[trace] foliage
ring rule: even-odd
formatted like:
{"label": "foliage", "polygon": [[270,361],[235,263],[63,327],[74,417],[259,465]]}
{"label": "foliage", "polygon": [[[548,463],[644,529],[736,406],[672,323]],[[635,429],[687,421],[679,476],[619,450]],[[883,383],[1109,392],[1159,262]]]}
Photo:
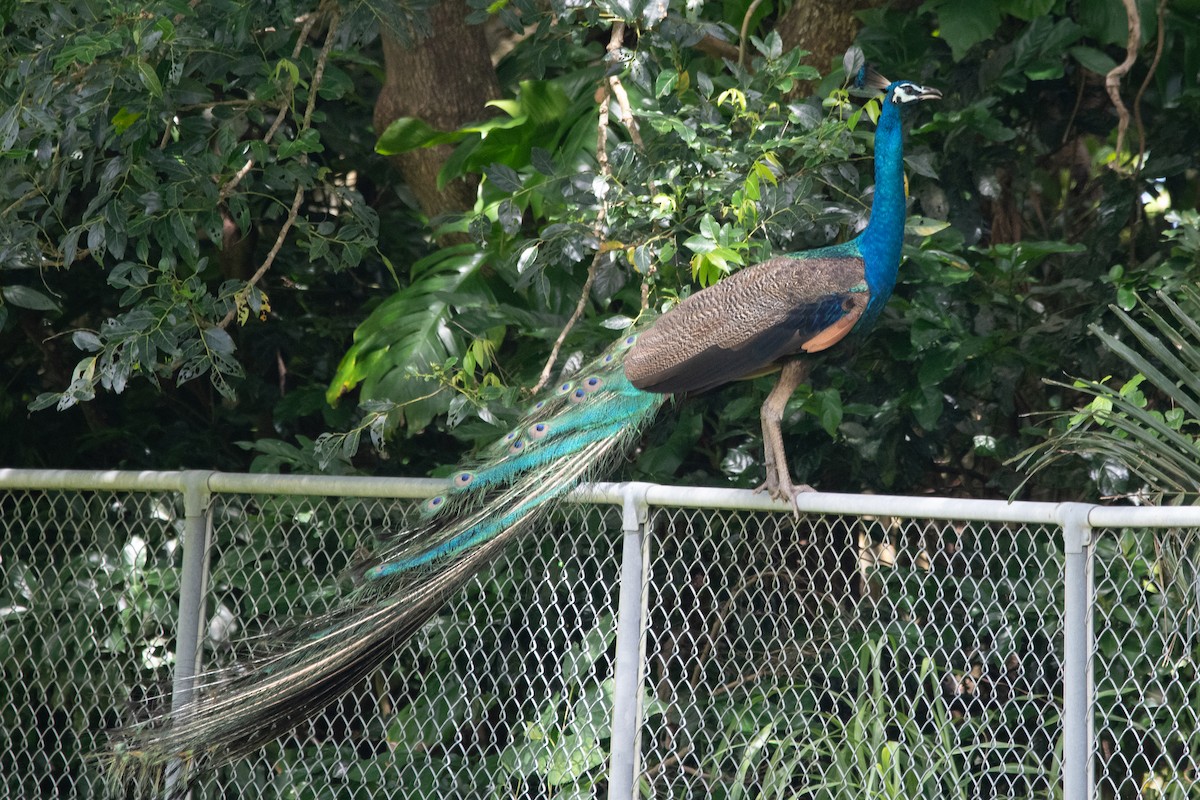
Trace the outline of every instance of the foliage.
{"label": "foliage", "polygon": [[[1082,457],[1088,465],[1090,478],[1104,496],[1134,497],[1141,502],[1196,503],[1199,478],[1200,446],[1196,438],[1200,419],[1200,329],[1195,321],[1200,314],[1200,294],[1192,285],[1177,288],[1178,302],[1165,291],[1155,292],[1162,312],[1142,301],[1137,308],[1146,325],[1119,308],[1112,310],[1133,338],[1132,342],[1093,326],[1092,333],[1136,373],[1117,386],[1104,381],[1077,379],[1071,387],[1093,399],[1074,413],[1055,415],[1062,427],[1046,442],[1028,450],[1023,460],[1033,474],[1069,457]],[[1190,212],[1170,237],[1182,243],[1179,249],[1194,259],[1200,252],[1196,213]]]}
{"label": "foliage", "polygon": [[[1158,117],[1157,127],[1147,127],[1147,153],[1160,144],[1164,150],[1147,158],[1139,175],[1109,168],[1128,163],[1134,154],[1115,151],[1108,102],[1089,103],[1098,81],[1089,72],[1109,65],[1095,53],[1111,53],[1122,32],[1097,21],[1111,19],[1119,4],[1090,4],[1095,15],[1074,14],[1059,4],[974,4],[928,3],[926,12],[935,10],[955,64],[948,63],[942,43],[926,37],[921,15],[873,11],[860,39],[869,56],[897,71],[943,65],[929,81],[955,93],[917,133],[941,132],[938,181],[934,191],[919,186],[912,192],[927,215],[947,218],[954,228],[923,243],[921,250],[941,250],[967,268],[957,281],[951,269],[930,270],[921,254],[911,254],[893,307],[900,335],[883,332],[873,340],[886,347],[885,355],[868,363],[872,382],[886,387],[895,398],[878,406],[892,416],[910,409],[917,425],[846,438],[878,449],[885,472],[926,471],[922,481],[964,486],[973,495],[990,488],[1012,491],[1018,480],[999,463],[1045,433],[1020,421],[1028,413],[1064,406],[1067,394],[1039,379],[1106,363],[1085,334],[1088,325],[1100,321],[1115,288],[1124,303],[1133,287],[1195,280],[1195,263],[1166,256],[1157,234],[1168,224],[1162,216],[1138,214],[1136,193],[1143,190],[1184,208],[1194,202],[1194,190],[1186,178],[1191,158],[1171,143],[1197,101],[1195,81],[1170,77],[1187,73],[1185,51],[1166,46],[1158,71],[1147,79],[1142,113]],[[1166,13],[1167,43],[1183,41],[1193,29],[1183,14]],[[1078,493],[1045,479],[1027,487],[1039,496]],[[939,479],[928,474],[931,462],[944,468]],[[956,25],[979,25],[972,36]],[[1150,27],[1155,15],[1147,12],[1142,19]],[[852,398],[868,396],[856,387]]]}
{"label": "foliage", "polygon": [[[3,411],[10,418],[27,402],[30,409],[58,408],[74,432],[110,443],[106,422],[130,429],[159,466],[197,453],[170,441],[195,438],[178,430],[153,438],[158,426],[171,427],[168,415],[146,410],[163,392],[192,418],[221,417],[242,427],[276,403],[275,416],[283,425],[322,408],[270,372],[328,379],[321,362],[336,358],[307,342],[352,326],[333,291],[344,273],[378,251],[379,214],[359,189],[374,190],[361,176],[371,143],[361,104],[361,82],[374,77],[351,49],[374,36],[374,17],[365,9],[339,14],[336,5],[191,4],[167,0],[157,3],[15,4],[3,13],[0,137],[6,165],[0,185],[0,328],[11,337],[5,355],[14,375]],[[128,398],[82,411],[76,408],[104,390]],[[12,443],[7,460],[34,461],[31,442]],[[202,387],[173,388],[202,377],[215,394]],[[283,328],[265,329],[258,320],[286,321]],[[137,446],[124,448],[121,456],[138,458]],[[223,447],[207,445],[200,452],[216,455]]]}
{"label": "foliage", "polygon": [[[1064,394],[1039,379],[1095,360],[1086,327],[1100,320],[1114,290],[1124,305],[1139,287],[1180,284],[1196,272],[1179,258],[1164,259],[1155,239],[1166,220],[1137,213],[1138,186],[1186,205],[1192,190],[1184,177],[1194,156],[1168,133],[1200,96],[1194,83],[1167,79],[1186,58],[1170,46],[1143,102],[1164,124],[1151,126],[1142,176],[1128,177],[1107,166],[1129,164],[1131,153],[1114,151],[1106,98],[1068,113],[1078,96],[1093,98],[1091,71],[1108,67],[1120,36],[1109,15],[1078,21],[1056,4],[997,3],[974,20],[956,3],[930,3],[918,15],[870,11],[860,40],[869,57],[889,71],[948,89],[947,101],[911,132],[907,163],[921,244],[908,247],[900,287],[879,329],[850,365],[829,364],[792,400],[792,446],[797,476],[818,486],[912,491],[920,487],[1007,495],[1020,480],[1004,463],[1043,432],[1020,421],[1024,415],[1064,403]],[[495,435],[487,422],[505,420],[517,386],[528,384],[585,283],[585,265],[596,273],[589,300],[603,310],[572,327],[566,349],[586,354],[611,335],[603,324],[612,312],[637,317],[647,299],[654,310],[770,253],[806,248],[847,236],[863,223],[870,128],[835,73],[819,85],[818,98],[798,103],[794,88],[815,75],[767,33],[755,42],[752,70],[718,64],[687,46],[707,29],[702,17],[684,15],[641,27],[636,49],[622,60],[633,123],[609,124],[602,153],[596,146],[594,104],[580,91],[598,80],[596,34],[612,24],[583,10],[576,26],[539,27],[502,62],[499,74],[519,76],[501,116],[454,132],[435,131],[414,118],[399,121],[379,139],[385,153],[455,141],[442,181],[474,169],[487,174],[475,212],[459,226],[472,234],[478,274],[488,276],[489,303],[475,289],[439,296],[440,333],[394,348],[383,312],[363,323],[330,391],[335,396],[358,384],[369,401],[400,397],[385,426],[407,423],[406,436],[422,433],[434,413],[448,411],[450,432],[471,440]],[[749,485],[758,482],[757,408],[769,381],[684,400],[671,431],[653,430],[634,472]],[[418,281],[388,301],[413,313],[433,309]],[[1189,23],[1168,13],[1170,29],[1186,37]],[[422,347],[434,354],[415,364],[404,357]],[[1124,248],[1131,262],[1113,264],[1111,254]]]}
{"label": "foliage", "polygon": [[907,692],[895,692],[887,642],[866,640],[856,648],[848,643],[844,652],[857,657],[841,677],[847,687],[842,691],[812,686],[811,705],[780,714],[770,691],[756,693],[751,702],[760,706],[759,728],[745,744],[728,744],[737,756],[734,784],[725,796],[772,798],[944,798],[977,796],[975,783],[989,773],[1003,771],[1003,766],[986,766],[989,756],[1022,749],[1015,745],[993,742],[970,742],[979,732],[978,720],[962,724],[953,719],[932,659],[923,659]]}
{"label": "foliage", "polygon": [[962,732],[953,722],[933,661],[926,657],[919,666],[916,685],[931,696],[927,708],[915,713],[896,700],[886,682],[883,659],[884,642],[866,642],[860,650],[858,669],[851,674],[849,694],[840,698],[839,706],[850,710],[845,717],[829,714],[830,727],[801,735],[785,734],[791,747],[811,752],[814,761],[828,761],[829,768],[819,771],[828,778],[800,790],[800,796],[847,798],[867,796],[893,799],[919,797],[967,797],[971,778],[980,776],[977,767],[989,752],[1016,749],[1013,745],[992,743],[961,746],[957,741]]}
{"label": "foliage", "polygon": [[[447,434],[468,442],[489,437],[540,370],[592,272],[584,317],[566,337],[566,353],[591,353],[612,334],[603,321],[659,308],[765,255],[844,239],[863,223],[870,178],[870,104],[845,94],[836,70],[822,82],[770,30],[777,17],[756,15],[745,67],[715,59],[697,44],[707,35],[732,37],[745,5],[575,4],[544,9],[519,2],[474,6],[476,22],[493,18],[523,35],[496,67],[505,95],[477,124],[446,132],[412,116],[371,138],[364,108],[374,77],[373,9],[317,6],[309,16],[255,6],[207,28],[191,8],[48,12],[43,26],[28,23],[41,7],[22,4],[7,20],[11,70],[5,84],[10,100],[5,269],[26,268],[3,282],[11,329],[23,325],[30,345],[8,353],[19,377],[3,407],[12,416],[23,402],[73,404],[107,385],[130,398],[64,414],[71,433],[88,430],[86,453],[121,440],[104,431],[152,412],[151,383],[203,376],[235,399],[161,388],[183,414],[235,425],[261,469],[349,469],[364,430],[378,444],[404,426],[389,469],[426,471],[431,458],[446,462]],[[1154,74],[1135,66],[1147,157],[1137,162],[1133,132],[1116,151],[1111,104],[1096,75],[1118,62],[1126,26],[1117,0],[965,4],[942,0],[908,13],[868,10],[859,43],[884,71],[944,88],[946,102],[916,119],[906,159],[917,220],[898,292],[879,330],[850,365],[828,364],[793,401],[790,425],[797,476],[820,487],[1008,494],[1019,479],[1003,462],[1041,435],[1022,415],[1064,404],[1063,390],[1039,380],[1095,359],[1086,331],[1113,298],[1127,310],[1136,291],[1188,281],[1195,269],[1163,251],[1164,216],[1137,208],[1144,192],[1166,208],[1194,202],[1195,152],[1181,133],[1200,99],[1190,66],[1195,23],[1173,6],[1165,10],[1163,50]],[[653,431],[634,474],[749,485],[758,482],[756,407],[768,382],[684,400],[673,431]],[[379,155],[438,144],[454,146],[440,180],[482,173],[480,201],[463,219],[439,221],[448,246],[428,255],[427,238],[373,181]],[[207,464],[244,464],[247,454],[198,445],[185,426],[166,421],[139,426],[123,459],[160,451],[185,462],[209,452]],[[603,149],[598,147],[595,89],[605,71],[616,71],[629,95],[628,111],[611,102]],[[253,233],[247,271],[227,275],[226,223]],[[1154,47],[1159,17],[1143,2],[1143,55]],[[321,390],[333,401],[355,390],[368,416],[355,423],[353,403],[325,406]],[[35,332],[44,321],[85,351],[70,362],[67,341]],[[627,20],[624,47],[605,55],[615,20]],[[394,17],[428,32],[418,6]],[[283,243],[263,280],[248,275]],[[304,197],[294,224],[284,230],[298,190]],[[84,30],[84,37],[55,36],[56,26]],[[337,272],[356,264],[352,286]],[[98,265],[88,278],[70,263]],[[1060,492],[1050,481],[1033,492]]]}
{"label": "foliage", "polygon": [[[1096,613],[1104,632],[1097,642],[1097,655],[1107,663],[1120,665],[1116,675],[1137,675],[1137,690],[1116,676],[1105,676],[1098,687],[1102,739],[1110,750],[1122,754],[1112,789],[1119,792],[1134,784],[1147,797],[1185,797],[1195,793],[1196,776],[1189,763],[1199,748],[1190,732],[1197,728],[1194,688],[1200,652],[1192,619],[1197,612],[1196,582],[1200,572],[1200,544],[1194,531],[1123,530],[1096,542],[1098,562]],[[1155,291],[1157,303],[1138,300],[1134,315],[1115,307],[1113,311],[1128,333],[1114,334],[1092,325],[1092,333],[1134,373],[1130,378],[1077,379],[1070,387],[1091,400],[1073,411],[1053,414],[1054,432],[1049,439],[1022,454],[1023,465],[1034,475],[1063,463],[1086,465],[1087,477],[1101,496],[1155,504],[1196,504],[1197,498],[1200,416],[1200,294],[1192,284]],[[1194,264],[1200,251],[1199,216],[1189,211],[1174,218],[1177,225],[1166,237],[1176,245],[1172,256]],[[1142,704],[1147,684],[1155,696],[1154,703]]]}
{"label": "foliage", "polygon": [[[335,184],[310,155],[324,151],[319,130],[312,126],[314,92],[336,100],[352,87],[349,78],[320,61],[316,67],[289,53],[298,43],[289,24],[264,39],[262,61],[240,61],[234,57],[249,28],[283,23],[282,19],[240,20],[241,36],[224,43],[184,4],[167,4],[157,13],[133,14],[134,8],[112,7],[104,18],[72,20],[83,27],[73,39],[53,42],[37,36],[7,43],[19,69],[37,76],[15,95],[3,122],[11,157],[25,156],[7,176],[12,224],[6,232],[9,268],[70,268],[85,259],[107,269],[107,284],[123,292],[119,304],[129,309],[92,330],[76,329],[75,346],[94,354],[80,362],[66,391],[41,396],[31,405],[35,410],[54,403],[61,410],[93,397],[98,385],[119,393],[135,374],[153,381],[171,374],[181,383],[206,374],[221,394],[233,396],[227,377],[241,375],[233,341],[219,320],[229,314],[241,322],[270,310],[266,295],[249,281],[229,280],[214,288],[208,283],[220,275],[208,263],[256,224],[286,219],[288,187],[323,186],[329,192],[328,207],[339,211],[338,220],[297,220],[299,245],[315,265],[354,266],[375,236],[376,217],[353,189]],[[16,283],[7,300],[39,311],[58,310],[57,303],[37,289]],[[238,131],[264,124],[277,114],[262,139],[239,142]],[[57,90],[68,74],[87,88],[76,93]],[[234,84],[244,86],[238,97],[221,96]],[[259,193],[269,201],[252,209],[250,199]]]}
{"label": "foliage", "polygon": [[[486,421],[507,417],[514,394],[501,390],[493,364],[528,370],[539,363],[527,347],[514,351],[514,344],[555,335],[591,272],[590,299],[634,318],[642,312],[644,292],[661,308],[737,267],[766,258],[771,252],[806,249],[865,223],[866,207],[857,197],[869,181],[851,161],[866,152],[870,141],[865,112],[877,112],[875,101],[855,108],[844,90],[834,90],[827,108],[788,99],[799,82],[817,77],[795,52],[783,53],[777,35],[759,42],[753,71],[727,71],[684,56],[678,47],[697,35],[697,26],[680,24],[642,31],[638,51],[627,61],[632,118],[622,136],[610,128],[602,151],[597,149],[594,103],[565,102],[598,76],[595,67],[582,63],[572,71],[521,84],[516,98],[502,106],[508,116],[446,135],[407,119],[398,121],[379,141],[387,153],[454,139],[461,142],[443,171],[443,181],[488,158],[479,206],[464,227],[475,238],[471,259],[447,249],[443,262],[457,275],[490,271],[490,299],[472,289],[453,294],[454,302],[430,304],[424,282],[415,281],[360,326],[331,390],[335,395],[362,382],[360,398],[408,402],[393,418],[421,428],[435,411],[451,411],[451,423],[477,415]],[[690,433],[647,448],[644,464],[679,464],[698,443]],[[610,337],[604,316],[586,317],[571,332],[566,345],[584,352]],[[837,433],[842,407],[836,396],[820,390],[809,399],[829,437]],[[442,326],[418,345],[411,336],[397,349],[391,320],[402,314],[415,331],[421,314]],[[756,429],[753,402],[739,402],[723,425]],[[559,27],[549,35],[575,39],[568,52],[588,54],[587,28]],[[415,365],[409,355],[419,345],[434,355]],[[464,425],[464,436],[495,435],[487,428]]]}
{"label": "foliage", "polygon": [[[755,75],[753,84],[743,89],[731,78],[700,76],[697,89],[678,85],[679,74],[663,75],[652,88],[647,64],[636,70],[636,89],[647,93],[637,113],[647,139],[645,153],[625,141],[607,145],[611,174],[597,167],[592,103],[567,105],[563,86],[596,76],[593,68],[551,80],[523,83],[518,98],[505,107],[513,118],[480,126],[492,129],[486,139],[470,137],[446,166],[445,180],[482,158],[499,160],[487,167],[481,206],[466,226],[474,237],[475,271],[486,263],[503,282],[493,280],[493,308],[481,305],[482,298],[464,294],[461,305],[472,310],[452,315],[457,327],[480,336],[501,324],[538,337],[554,333],[547,325],[567,312],[583,279],[579,269],[599,251],[602,259],[591,296],[637,313],[641,304],[625,290],[631,275],[647,274],[678,284],[681,246],[692,250],[691,272],[713,281],[723,270],[767,255],[768,242],[746,242],[748,230],[774,231],[785,248],[792,244],[798,217],[801,229],[811,229],[818,216],[827,224],[853,217],[846,209],[819,209],[807,198],[815,179],[798,175],[779,186],[777,149],[798,150],[815,168],[822,156],[848,157],[851,145],[843,124],[803,105],[792,110],[776,104],[765,113],[747,107],[746,93],[779,95],[799,78],[815,76],[791,53]],[[371,361],[370,353],[385,349],[383,339],[348,355],[335,391],[341,392],[365,380],[364,396],[373,399],[392,396],[381,387],[389,375],[413,365],[390,353]],[[709,209],[719,207],[729,195],[742,202],[738,227],[717,225]],[[744,147],[735,147],[724,137],[730,125],[756,133]],[[386,318],[371,318],[360,329],[360,342],[387,330]],[[381,147],[393,152],[408,121],[403,119],[381,138]],[[404,292],[412,296],[411,310],[419,309],[428,290],[416,282]],[[602,202],[606,213],[603,237],[597,237],[591,223]],[[594,320],[583,330],[602,339],[610,338]],[[474,126],[454,134],[458,139],[476,130]],[[522,221],[532,216],[534,235]],[[755,251],[745,257],[729,248]],[[519,296],[525,308],[510,306]],[[418,146],[409,136],[402,146]],[[765,207],[755,201],[768,194]]]}
{"label": "foliage", "polygon": [[[1197,543],[1189,531],[1124,531],[1098,539],[1096,612],[1103,632],[1096,647],[1104,663],[1121,665],[1102,679],[1098,688],[1099,716],[1104,747],[1121,754],[1120,762],[1106,774],[1116,793],[1133,784],[1146,796],[1185,796],[1194,791],[1194,779],[1185,762],[1197,746],[1185,732],[1195,729],[1194,702],[1188,687],[1194,685],[1198,652],[1187,616],[1194,614]],[[1091,399],[1082,408],[1053,415],[1055,434],[1021,456],[1031,475],[1065,462],[1086,464],[1088,478],[1101,495],[1127,497],[1137,502],[1195,503],[1197,448],[1195,434],[1200,407],[1195,395],[1200,369],[1195,318],[1200,308],[1200,297],[1192,285],[1155,293],[1162,312],[1142,301],[1136,311],[1145,324],[1119,308],[1112,309],[1129,333],[1123,337],[1092,326],[1094,335],[1136,373],[1128,379],[1076,380],[1072,387]],[[1174,256],[1194,263],[1197,243],[1195,213],[1181,214],[1168,238],[1178,244]],[[1160,699],[1148,705],[1140,702],[1148,682]],[[1140,688],[1134,689],[1119,675],[1135,675]],[[1139,730],[1137,737],[1122,732]]]}
{"label": "foliage", "polygon": [[1097,735],[1104,749],[1120,756],[1111,759],[1105,777],[1114,793],[1127,792],[1135,786],[1147,798],[1193,797],[1199,785],[1194,762],[1200,747],[1195,731],[1200,723],[1200,711],[1196,692],[1200,652],[1194,620],[1200,608],[1195,588],[1200,577],[1200,539],[1195,530],[1123,530],[1099,539],[1096,545],[1097,562],[1095,615],[1103,633],[1097,640],[1097,656],[1115,667],[1097,679]]}

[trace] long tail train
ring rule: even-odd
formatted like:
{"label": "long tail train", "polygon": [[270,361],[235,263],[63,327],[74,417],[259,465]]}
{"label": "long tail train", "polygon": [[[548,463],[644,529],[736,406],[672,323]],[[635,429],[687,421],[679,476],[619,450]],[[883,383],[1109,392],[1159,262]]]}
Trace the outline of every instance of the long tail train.
{"label": "long tail train", "polygon": [[637,390],[624,376],[623,355],[637,338],[630,334],[578,373],[583,377],[563,383],[532,407],[519,426],[484,451],[473,464],[454,473],[448,492],[426,502],[419,523],[386,541],[372,561],[359,567],[360,584],[338,609],[304,622],[271,639],[255,660],[199,676],[192,703],[114,732],[106,756],[115,782],[157,786],[172,761],[181,764],[180,785],[187,785],[192,777],[249,753],[289,731],[359,685],[475,575],[493,561],[539,515],[578,484],[621,457],[663,403],[665,395]]}

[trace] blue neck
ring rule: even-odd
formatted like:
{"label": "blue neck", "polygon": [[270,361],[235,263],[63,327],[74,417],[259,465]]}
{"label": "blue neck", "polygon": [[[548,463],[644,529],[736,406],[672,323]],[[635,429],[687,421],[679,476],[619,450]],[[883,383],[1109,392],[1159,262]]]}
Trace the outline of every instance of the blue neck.
{"label": "blue neck", "polygon": [[902,134],[899,106],[891,101],[890,96],[885,100],[875,134],[874,151],[875,187],[868,227],[857,237],[857,245],[864,258],[866,277],[872,295],[866,315],[875,317],[891,295],[900,262],[905,223],[906,203],[904,183]]}

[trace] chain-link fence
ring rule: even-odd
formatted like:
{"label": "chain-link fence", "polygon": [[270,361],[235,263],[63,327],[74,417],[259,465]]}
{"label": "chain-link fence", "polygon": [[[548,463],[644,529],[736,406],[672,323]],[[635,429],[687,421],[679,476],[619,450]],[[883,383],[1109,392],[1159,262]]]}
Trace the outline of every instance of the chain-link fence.
{"label": "chain-link fence", "polygon": [[[981,501],[809,495],[799,520],[749,492],[603,485],[558,511],[454,600],[377,674],[319,717],[257,755],[208,776],[193,788],[193,797],[432,798],[548,797],[763,798],[1166,798],[1199,796],[1200,718],[1200,510],[1103,508]],[[10,798],[115,796],[92,759],[108,729],[185,686],[196,641],[205,667],[228,663],[256,636],[337,601],[346,567],[377,535],[404,525],[418,497],[434,494],[436,482],[176,473],[51,473],[0,471],[0,723],[0,793]]]}

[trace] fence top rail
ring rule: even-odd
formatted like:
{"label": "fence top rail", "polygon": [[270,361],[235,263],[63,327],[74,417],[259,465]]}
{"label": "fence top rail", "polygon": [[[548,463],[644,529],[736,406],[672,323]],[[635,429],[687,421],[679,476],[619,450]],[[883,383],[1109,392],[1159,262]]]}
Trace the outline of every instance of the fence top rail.
{"label": "fence top rail", "polygon": [[[409,499],[428,498],[447,488],[444,480],[423,478],[257,474],[208,471],[155,471],[0,469],[0,489],[100,491],[189,491],[197,488],[210,493],[274,494]],[[1093,528],[1138,527],[1200,527],[1200,506],[1104,506],[1080,504],[939,497],[920,497],[814,492],[801,494],[796,502],[802,513],[835,514],[1022,523],[1062,526],[1069,517],[1082,518]],[[596,483],[582,485],[569,496],[576,502],[622,505],[632,497],[646,506],[788,512],[789,505],[750,490],[637,483]]]}

